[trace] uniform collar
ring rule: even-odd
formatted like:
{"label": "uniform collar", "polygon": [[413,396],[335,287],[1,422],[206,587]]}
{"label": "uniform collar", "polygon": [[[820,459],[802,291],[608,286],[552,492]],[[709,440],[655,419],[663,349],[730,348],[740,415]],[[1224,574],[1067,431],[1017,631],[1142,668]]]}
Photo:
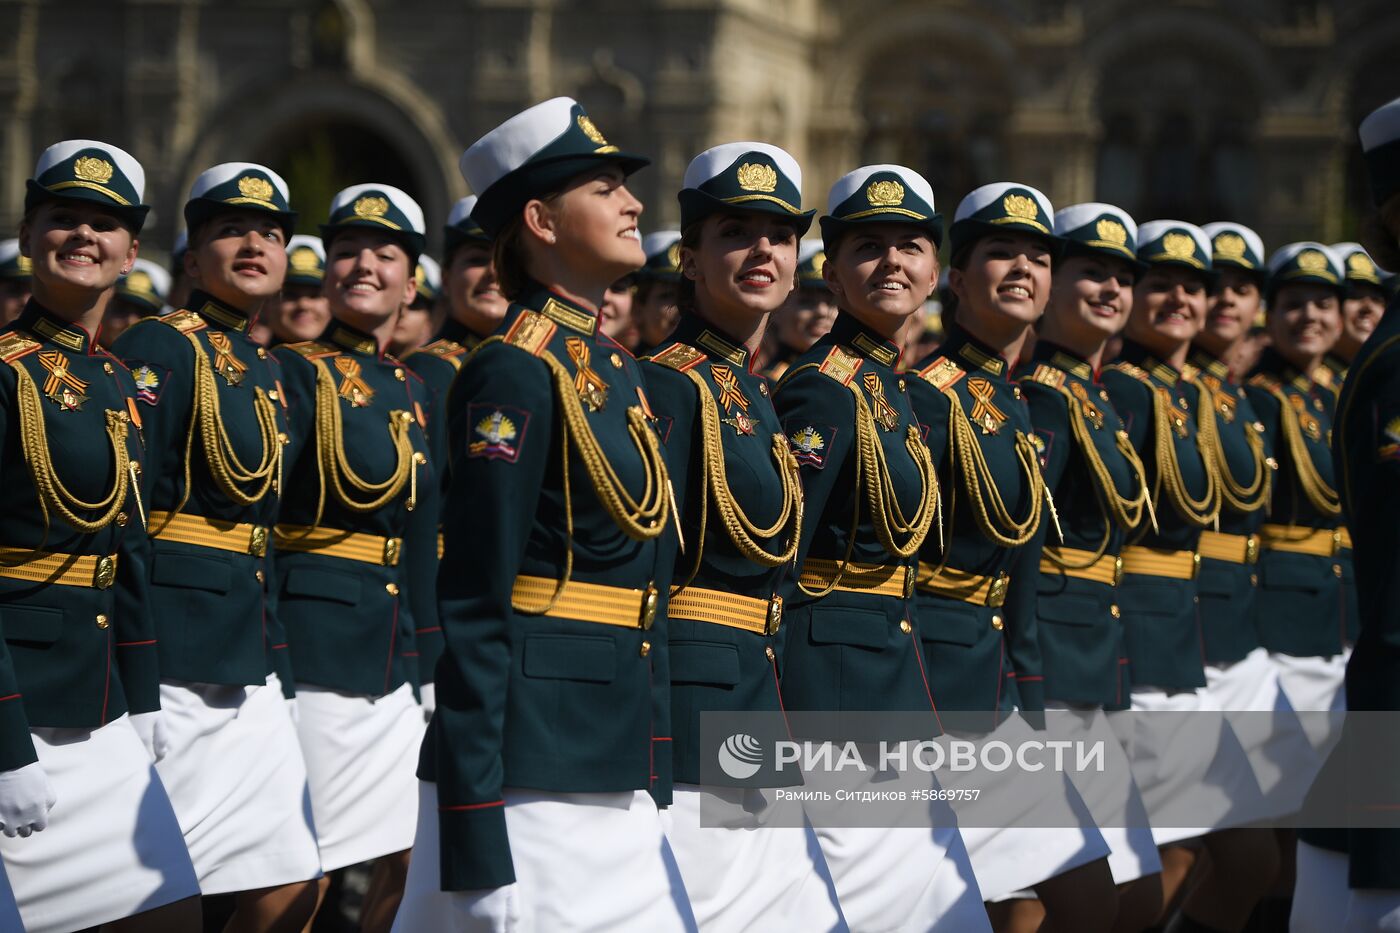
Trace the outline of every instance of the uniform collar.
{"label": "uniform collar", "polygon": [[1003,379],[1007,378],[1010,368],[1006,360],[994,349],[971,335],[959,327],[953,326],[948,329],[945,341],[939,350],[939,354],[954,360],[963,368],[970,372],[976,371],[987,376]]}
{"label": "uniform collar", "polygon": [[1311,392],[1314,382],[1305,374],[1294,366],[1275,349],[1271,347],[1264,350],[1254,371],[1257,374],[1263,374],[1271,376],[1303,393]]}
{"label": "uniform collar", "polygon": [[72,353],[89,354],[95,346],[93,338],[81,325],[63,320],[31,298],[16,322],[16,327],[45,341]]}
{"label": "uniform collar", "polygon": [[459,322],[449,317],[444,323],[436,339],[449,340],[470,348],[480,342],[483,338]]}
{"label": "uniform collar", "polygon": [[682,314],[674,332],[662,345],[678,342],[701,349],[713,358],[725,361],[740,368],[747,369],[750,362],[750,356],[746,348],[736,343],[718,329],[693,313]]}
{"label": "uniform collar", "polygon": [[1224,382],[1230,380],[1230,372],[1228,366],[1218,357],[1204,348],[1197,345],[1193,345],[1190,353],[1189,360],[1197,369]]}
{"label": "uniform collar", "polygon": [[570,330],[590,336],[596,336],[598,321],[598,313],[584,308],[546,287],[534,282],[529,282],[518,300],[519,304],[544,315],[554,322]]}
{"label": "uniform collar", "polygon": [[1323,365],[1337,377],[1338,383],[1338,387],[1347,376],[1350,364],[1338,356],[1330,353],[1324,356]]}
{"label": "uniform collar", "polygon": [[1120,358],[1142,369],[1154,378],[1168,386],[1175,386],[1182,377],[1181,372],[1159,359],[1144,347],[1125,338]]}
{"label": "uniform collar", "polygon": [[862,357],[870,360],[886,368],[893,368],[900,356],[900,350],[897,344],[879,335],[845,312],[839,312],[829,335],[833,341],[851,348]]}
{"label": "uniform collar", "polygon": [[341,321],[333,319],[321,339],[344,350],[357,354],[377,357],[381,355],[375,338]]}
{"label": "uniform collar", "polygon": [[228,330],[244,333],[252,321],[248,314],[219,301],[201,290],[196,289],[191,292],[186,304],[188,308],[194,310],[207,322]]}
{"label": "uniform collar", "polygon": [[1041,339],[1036,342],[1031,361],[1044,363],[1082,380],[1093,381],[1094,371],[1090,363],[1078,355],[1050,341]]}

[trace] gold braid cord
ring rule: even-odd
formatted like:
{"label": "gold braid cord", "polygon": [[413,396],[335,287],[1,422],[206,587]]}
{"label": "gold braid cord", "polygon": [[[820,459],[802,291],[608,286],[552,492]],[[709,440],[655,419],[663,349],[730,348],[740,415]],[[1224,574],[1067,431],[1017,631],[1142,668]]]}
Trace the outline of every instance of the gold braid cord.
{"label": "gold braid cord", "polygon": [[1274,396],[1280,407],[1279,417],[1282,433],[1295,469],[1297,480],[1308,500],[1319,513],[1333,516],[1341,514],[1341,504],[1339,495],[1319,474],[1309,452],[1297,415],[1283,390],[1270,388],[1270,394]]}
{"label": "gold braid cord", "polygon": [[600,502],[621,531],[631,539],[641,541],[654,539],[662,533],[669,515],[669,478],[656,434],[650,427],[640,405],[630,406],[626,412],[629,434],[646,471],[646,483],[640,500],[632,497],[606,457],[587,419],[572,375],[549,351],[541,351],[537,356],[550,368],[559,410],[563,488],[565,503],[567,546],[564,571],[549,601],[538,607],[512,603],[515,610],[529,614],[544,614],[553,609],[571,577],[573,561],[572,547],[573,533],[572,498],[569,475],[570,448],[578,453]]}
{"label": "gold braid cord", "polygon": [[275,405],[260,386],[254,389],[254,409],[259,427],[262,452],[257,467],[247,468],[237,456],[223,424],[220,399],[211,364],[195,333],[185,333],[194,348],[194,390],[190,424],[184,456],[184,492],[178,505],[170,511],[167,523],[182,511],[192,493],[191,464],[194,439],[198,434],[212,478],[225,496],[238,505],[249,506],[261,501],[270,488],[276,490],[282,459],[282,448],[286,438],[278,432]]}
{"label": "gold braid cord", "polygon": [[1115,431],[1115,447],[1126,462],[1137,487],[1137,493],[1130,498],[1120,494],[1109,470],[1098,450],[1079,410],[1079,404],[1068,389],[1058,385],[1056,389],[1066,400],[1068,417],[1073,435],[1095,480],[1100,511],[1105,520],[1103,536],[1091,559],[1081,562],[1065,561],[1056,550],[1047,549],[1044,555],[1055,564],[1066,569],[1084,569],[1096,563],[1106,551],[1111,540],[1111,521],[1124,531],[1132,531],[1140,525],[1145,511],[1155,521],[1152,511],[1152,499],[1146,476],[1145,467],[1124,430]]}
{"label": "gold braid cord", "polygon": [[[901,559],[915,555],[924,542],[941,506],[940,490],[932,456],[913,425],[906,426],[905,447],[920,474],[921,490],[918,507],[912,516],[906,517],[898,502],[884,449],[880,442],[873,414],[859,386],[853,381],[848,387],[854,395],[856,448],[854,509],[846,550],[831,581],[820,591],[809,590],[799,582],[799,588],[807,595],[819,598],[830,593],[846,578],[858,578],[864,573],[850,566],[860,520],[862,493],[878,542],[891,554]],[[871,575],[885,575],[883,568],[865,572]],[[904,542],[897,541],[896,536],[904,536]]]}
{"label": "gold braid cord", "polygon": [[[127,443],[129,416],[123,411],[106,410],[106,429],[114,459],[115,476],[112,490],[98,502],[87,502],[76,497],[61,482],[54,467],[48,443],[40,394],[27,369],[18,361],[10,361],[17,375],[17,403],[22,453],[32,475],[47,530],[51,509],[80,533],[94,533],[110,525],[122,508],[139,467],[130,458]],[[80,517],[77,512],[101,512],[101,516],[91,521]]]}
{"label": "gold braid cord", "polygon": [[1164,487],[1168,498],[1180,516],[1190,525],[1201,528],[1212,526],[1218,518],[1222,498],[1216,466],[1216,437],[1214,416],[1208,395],[1200,395],[1196,421],[1197,427],[1196,443],[1201,457],[1207,481],[1206,491],[1200,499],[1192,499],[1182,474],[1171,427],[1172,405],[1169,392],[1162,388],[1149,386],[1153,396],[1156,457],[1156,474],[1153,495],[1158,503]]}
{"label": "gold braid cord", "polygon": [[[1272,471],[1266,462],[1263,439],[1260,433],[1248,425],[1244,425],[1244,433],[1255,471],[1253,478],[1247,483],[1238,482],[1232,475],[1222,442],[1216,444],[1214,449],[1215,457],[1215,470],[1219,478],[1223,503],[1238,513],[1252,513],[1264,507],[1269,502],[1272,486]],[[1193,381],[1202,399],[1214,399],[1214,391],[1199,378]],[[1214,405],[1207,406],[1202,403],[1201,414],[1211,413],[1211,420],[1215,422]],[[1215,427],[1217,442],[1219,428],[1216,422]]]}
{"label": "gold braid cord", "polygon": [[[718,405],[705,379],[692,370],[684,374],[696,385],[699,395],[702,437],[700,520],[699,538],[693,567],[682,586],[673,589],[673,593],[689,585],[700,570],[711,495],[720,521],[734,546],[747,559],[764,567],[775,567],[793,560],[798,549],[803,509],[800,469],[785,437],[780,433],[773,435],[771,451],[783,491],[782,510],[773,525],[762,529],[751,521],[735,498],[728,484]],[[781,553],[772,554],[762,544],[775,540],[786,527],[788,532],[787,544]]]}
{"label": "gold braid cord", "polygon": [[976,433],[955,391],[950,388],[943,391],[950,401],[950,426],[949,463],[950,476],[960,476],[964,490],[972,503],[977,526],[985,537],[1002,547],[1013,548],[1022,546],[1030,541],[1038,529],[1043,501],[1048,501],[1048,493],[1038,464],[1038,452],[1031,438],[1018,430],[1015,435],[1015,449],[1026,482],[1031,504],[1027,515],[1019,521],[1012,517],[1001,496],[976,437]]}

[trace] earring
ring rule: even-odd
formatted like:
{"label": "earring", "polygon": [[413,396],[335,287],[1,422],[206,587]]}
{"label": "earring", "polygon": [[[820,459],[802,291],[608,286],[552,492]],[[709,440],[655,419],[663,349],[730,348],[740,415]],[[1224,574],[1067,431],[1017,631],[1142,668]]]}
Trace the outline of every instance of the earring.
{"label": "earring", "polygon": [[548,234],[547,242],[551,244],[556,244],[556,235],[552,232]]}

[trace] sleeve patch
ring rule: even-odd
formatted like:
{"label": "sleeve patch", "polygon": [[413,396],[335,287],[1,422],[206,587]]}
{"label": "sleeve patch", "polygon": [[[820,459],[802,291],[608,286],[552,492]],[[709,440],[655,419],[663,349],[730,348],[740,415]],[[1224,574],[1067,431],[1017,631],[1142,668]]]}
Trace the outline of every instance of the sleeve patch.
{"label": "sleeve patch", "polygon": [[1047,466],[1050,453],[1053,446],[1055,436],[1054,432],[1048,429],[1036,428],[1030,438],[1036,447],[1040,464],[1042,468]]}
{"label": "sleeve patch", "polygon": [[1400,414],[1387,420],[1381,429],[1377,451],[1377,462],[1400,462]]}
{"label": "sleeve patch", "polygon": [[836,426],[825,423],[792,422],[785,424],[785,432],[792,452],[799,465],[820,469],[824,467],[829,446],[837,431]]}
{"label": "sleeve patch", "polygon": [[471,426],[472,438],[469,442],[467,454],[469,458],[497,459],[514,464],[518,459],[530,416],[528,411],[514,406],[498,405],[488,402],[474,403],[469,404],[468,422]]}
{"label": "sleeve patch", "polygon": [[169,377],[169,370],[164,367],[138,360],[130,360],[131,372],[135,384],[137,400],[149,406],[157,406]]}

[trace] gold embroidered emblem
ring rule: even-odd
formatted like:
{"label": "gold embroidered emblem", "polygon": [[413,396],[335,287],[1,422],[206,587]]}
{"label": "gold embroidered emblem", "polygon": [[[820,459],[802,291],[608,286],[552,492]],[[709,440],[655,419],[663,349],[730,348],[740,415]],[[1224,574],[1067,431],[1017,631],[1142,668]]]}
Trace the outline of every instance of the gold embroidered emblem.
{"label": "gold embroidered emblem", "polygon": [[994,404],[995,396],[995,386],[987,379],[980,377],[972,377],[967,380],[967,389],[975,402],[970,416],[971,421],[979,427],[984,435],[997,434],[1008,417]]}
{"label": "gold embroidered emblem", "polygon": [[292,270],[297,273],[313,273],[319,271],[320,259],[310,247],[299,247],[290,253],[289,262]]}
{"label": "gold embroidered emblem", "polygon": [[58,349],[39,353],[38,360],[47,373],[43,389],[48,398],[58,404],[62,411],[77,411],[88,398],[84,393],[88,383],[72,374],[68,368],[68,361]]}
{"label": "gold embroidered emblem", "polygon": [[469,455],[476,456],[514,458],[517,452],[511,442],[516,439],[518,432],[514,422],[498,409],[478,422],[474,428],[475,433],[483,439],[469,443]]}
{"label": "gold embroidered emblem", "polygon": [[1165,235],[1162,242],[1162,250],[1168,258],[1176,260],[1189,260],[1193,258],[1197,247],[1195,239],[1189,234],[1173,232]]}
{"label": "gold embroidered emblem", "polygon": [[1354,277],[1364,278],[1369,280],[1377,278],[1376,266],[1367,254],[1360,252],[1354,252],[1348,257],[1347,264],[1349,273]]}
{"label": "gold embroidered emblem", "polygon": [[826,260],[826,256],[824,251],[818,251],[811,257],[810,261],[813,273],[818,276],[822,276]]}
{"label": "gold embroidered emblem", "polygon": [[821,467],[824,461],[824,450],[826,441],[813,425],[807,425],[790,436],[789,440],[793,448],[794,456],[798,463]]}
{"label": "gold embroidered emblem", "polygon": [[1056,388],[1062,386],[1064,382],[1064,374],[1054,367],[1043,364],[1038,364],[1031,377],[1033,381]]}
{"label": "gold embroidered emblem", "polygon": [[674,270],[678,271],[680,266],[680,254],[681,242],[678,240],[670,246],[667,251],[667,262],[669,267]]}
{"label": "gold embroidered emblem", "polygon": [[1326,272],[1328,265],[1326,257],[1320,252],[1316,250],[1305,250],[1298,255],[1296,262],[1299,268],[1305,272],[1315,274]]}
{"label": "gold embroidered emblem", "polygon": [[26,256],[21,255],[17,257],[17,270],[20,275],[26,276],[32,274],[33,267],[32,260]]}
{"label": "gold embroidered emblem", "polygon": [[389,207],[389,203],[386,198],[375,196],[366,196],[358,199],[354,202],[352,209],[355,215],[362,218],[379,218],[386,214]]}
{"label": "gold embroidered emblem", "polygon": [[334,361],[335,367],[342,375],[342,381],[338,390],[339,397],[348,401],[354,407],[366,407],[371,404],[375,391],[362,379],[360,362],[348,356],[337,356]]}
{"label": "gold embroidered emblem", "polygon": [[273,185],[267,180],[252,176],[244,176],[239,179],[237,185],[239,192],[243,197],[260,201],[271,201],[274,193]]}
{"label": "gold embroidered emblem", "polygon": [[1036,202],[1029,196],[1012,194],[1005,197],[1002,203],[1004,213],[1009,217],[1024,220],[1034,220],[1038,212]]}
{"label": "gold embroidered emblem", "polygon": [[114,173],[114,167],[109,161],[93,156],[83,156],[74,161],[73,168],[73,174],[77,179],[98,184],[104,184],[111,180]]}
{"label": "gold embroidered emblem", "polygon": [[1115,220],[1104,218],[1099,220],[1096,226],[1096,234],[1099,240],[1111,245],[1120,247],[1125,246],[1127,239],[1127,230],[1122,224]]}
{"label": "gold embroidered emblem", "polygon": [[1213,251],[1222,258],[1236,261],[1243,260],[1247,246],[1243,237],[1234,233],[1220,233],[1213,242]]}
{"label": "gold embroidered emblem", "polygon": [[941,391],[948,389],[965,376],[965,371],[953,360],[947,357],[941,357],[919,373],[919,377]]}
{"label": "gold embroidered emblem", "polygon": [[124,281],[126,290],[150,297],[154,297],[154,290],[152,281],[146,271],[136,270],[127,275]]}
{"label": "gold embroidered emblem", "polygon": [[866,190],[867,201],[873,207],[890,207],[902,205],[906,192],[903,185],[897,181],[887,179],[874,182]]}
{"label": "gold embroidered emblem", "polygon": [[578,126],[588,139],[599,146],[607,145],[607,140],[591,119],[587,115],[580,114],[576,121]]}
{"label": "gold embroidered emblem", "polygon": [[772,166],[762,163],[744,163],[737,169],[737,180],[740,188],[746,191],[753,191],[771,193],[776,189],[778,180],[777,172]]}

